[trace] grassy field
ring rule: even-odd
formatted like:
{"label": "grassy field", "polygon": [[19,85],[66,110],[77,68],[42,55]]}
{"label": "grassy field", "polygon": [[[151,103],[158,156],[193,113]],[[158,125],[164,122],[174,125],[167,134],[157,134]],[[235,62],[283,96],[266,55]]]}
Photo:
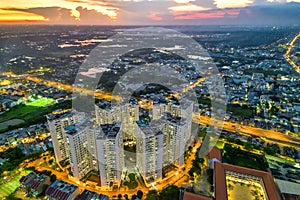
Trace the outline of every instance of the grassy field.
{"label": "grassy field", "polygon": [[71,101],[67,101],[62,103],[58,104],[51,105],[46,107],[40,107],[24,105],[20,105],[13,108],[9,111],[4,113],[5,114],[0,115],[0,123],[15,119],[19,119],[24,120],[24,123],[19,124],[15,126],[10,126],[6,128],[0,128],[0,133],[9,130],[14,129],[12,128],[24,127],[41,122],[46,121],[46,117],[45,116],[53,111],[61,108],[63,109],[67,109],[71,108]]}
{"label": "grassy field", "polygon": [[19,180],[22,176],[29,174],[32,171],[27,170],[22,172],[21,173],[8,182],[0,186],[0,199],[2,199],[7,196],[13,193],[19,186],[20,185]]}
{"label": "grassy field", "polygon": [[53,103],[54,103],[55,100],[54,99],[42,97],[43,98],[40,98],[28,103],[26,103],[26,106],[39,107],[45,107]]}
{"label": "grassy field", "polygon": [[6,86],[11,84],[13,83],[9,80],[0,80],[0,86]]}

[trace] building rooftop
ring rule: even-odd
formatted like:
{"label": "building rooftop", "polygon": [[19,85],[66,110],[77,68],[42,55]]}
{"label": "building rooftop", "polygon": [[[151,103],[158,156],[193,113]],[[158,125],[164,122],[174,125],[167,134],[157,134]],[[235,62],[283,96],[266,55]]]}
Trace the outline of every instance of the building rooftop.
{"label": "building rooftop", "polygon": [[228,200],[228,196],[226,182],[226,172],[234,172],[238,174],[242,174],[260,178],[262,179],[266,193],[266,196],[271,200],[280,200],[282,199],[277,186],[276,185],[272,176],[269,172],[260,171],[242,167],[226,164],[216,162],[214,170],[215,170],[215,199],[218,200]]}
{"label": "building rooftop", "polygon": [[63,118],[70,117],[72,116],[72,111],[70,110],[64,110],[60,111],[55,111],[48,115],[47,114],[47,118],[50,122],[51,121]]}
{"label": "building rooftop", "polygon": [[65,130],[66,132],[65,133],[69,135],[76,135],[74,134],[78,133],[88,127],[92,127],[94,123],[89,119],[87,118],[85,119],[84,119],[77,123],[66,127]]}
{"label": "building rooftop", "polygon": [[53,183],[46,189],[45,194],[50,197],[55,199],[62,200],[67,200],[78,188],[77,186],[64,182],[60,180],[57,180]]}
{"label": "building rooftop", "polygon": [[137,105],[137,104],[136,100],[131,98],[131,99],[128,100],[128,102],[123,100],[123,101],[119,103],[116,105],[112,105],[112,102],[111,101],[103,100],[99,101],[96,105],[98,108],[108,111],[113,110],[113,108],[120,106],[126,106],[124,105],[132,106]]}
{"label": "building rooftop", "polygon": [[110,124],[102,125],[98,128],[101,128],[102,135],[99,135],[101,136],[99,137],[104,136],[108,138],[115,138],[117,136],[121,129],[121,123],[116,123],[114,124]]}
{"label": "building rooftop", "polygon": [[209,160],[210,159],[214,159],[214,158],[220,161],[222,161],[222,159],[221,150],[218,148],[214,146],[215,147],[212,147],[208,155]]}
{"label": "building rooftop", "polygon": [[30,188],[34,190],[36,189],[42,184],[46,181],[47,177],[47,176],[43,174],[35,178],[31,184]]}
{"label": "building rooftop", "polygon": [[212,198],[203,196],[196,194],[188,192],[185,192],[184,195],[183,200],[213,200]]}
{"label": "building rooftop", "polygon": [[139,126],[140,130],[147,136],[152,135],[154,136],[162,134],[163,127],[164,123],[161,123],[163,122],[159,120],[157,121],[153,120],[155,121],[150,121],[152,122],[148,125],[146,126]]}
{"label": "building rooftop", "polygon": [[101,194],[96,193],[88,190],[84,190],[81,194],[76,197],[75,200],[107,200],[109,199],[108,196]]}
{"label": "building rooftop", "polygon": [[168,113],[167,114],[165,117],[165,119],[174,124],[179,125],[181,126],[185,124],[185,119],[180,117],[176,117],[171,115]]}
{"label": "building rooftop", "polygon": [[28,175],[24,176],[23,175],[19,181],[20,183],[27,186],[27,184],[31,183],[32,180],[37,176],[35,172],[30,172]]}
{"label": "building rooftop", "polygon": [[102,100],[98,102],[96,106],[101,109],[107,110],[111,110],[112,108],[111,102],[110,101]]}

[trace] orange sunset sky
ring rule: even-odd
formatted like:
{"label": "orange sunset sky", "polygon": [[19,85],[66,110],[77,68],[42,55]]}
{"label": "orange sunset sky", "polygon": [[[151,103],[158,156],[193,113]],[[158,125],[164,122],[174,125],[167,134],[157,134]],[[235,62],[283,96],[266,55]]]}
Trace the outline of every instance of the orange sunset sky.
{"label": "orange sunset sky", "polygon": [[[291,1],[261,0],[25,0],[17,0],[3,1],[0,2],[0,23],[27,23],[50,24],[101,24],[105,25],[140,24],[183,24],[191,22],[205,22],[205,20],[210,20],[210,22],[227,21],[231,19],[238,19],[244,17],[244,22],[247,22],[247,18],[260,15],[267,18],[270,17],[269,21],[272,21],[271,17],[272,13],[262,13],[260,7],[272,8],[287,5]],[[300,0],[295,0],[292,2],[300,2]],[[290,5],[288,9],[293,9]],[[282,11],[283,14],[288,11]]]}

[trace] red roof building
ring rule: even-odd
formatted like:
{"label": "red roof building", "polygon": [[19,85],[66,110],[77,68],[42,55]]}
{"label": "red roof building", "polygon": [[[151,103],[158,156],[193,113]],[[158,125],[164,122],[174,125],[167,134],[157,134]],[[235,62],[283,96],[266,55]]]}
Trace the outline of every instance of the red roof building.
{"label": "red roof building", "polygon": [[185,192],[184,195],[183,200],[213,200],[212,198],[203,196],[188,192]]}
{"label": "red roof building", "polygon": [[279,191],[277,186],[274,181],[272,174],[270,172],[260,171],[252,169],[236,166],[227,164],[219,163],[218,164],[216,161],[214,170],[215,170],[214,174],[215,178],[215,199],[218,200],[228,200],[227,188],[226,183],[226,173],[231,172],[245,176],[261,178],[263,182],[267,198],[271,200],[280,200],[282,199]]}

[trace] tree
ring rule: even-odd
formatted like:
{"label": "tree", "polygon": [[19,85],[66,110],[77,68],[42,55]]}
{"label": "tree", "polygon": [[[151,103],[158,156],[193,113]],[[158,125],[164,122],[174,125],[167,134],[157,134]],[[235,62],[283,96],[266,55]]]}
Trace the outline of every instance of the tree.
{"label": "tree", "polygon": [[52,174],[50,177],[50,181],[53,182],[55,182],[57,178],[55,174]]}
{"label": "tree", "polygon": [[207,180],[212,186],[213,184],[213,179],[214,173],[213,169],[208,169],[207,172],[208,177]]}
{"label": "tree", "polygon": [[22,152],[21,148],[20,147],[16,147],[12,149],[9,149],[5,152],[4,157],[9,160],[11,161],[19,159],[23,157],[25,155]]}
{"label": "tree", "polygon": [[248,142],[246,142],[245,145],[245,149],[248,150],[252,150],[253,148],[252,144]]}
{"label": "tree", "polygon": [[49,163],[51,166],[54,161],[52,157],[49,161]]}
{"label": "tree", "polygon": [[161,191],[159,196],[159,200],[178,200],[179,198],[179,188],[177,186],[173,185],[169,186]]}
{"label": "tree", "polygon": [[239,145],[243,145],[243,143],[240,139],[236,139],[235,142],[235,143]]}
{"label": "tree", "polygon": [[192,167],[189,171],[188,173],[192,178],[195,172],[198,176],[199,175],[201,174],[201,169],[198,165],[198,167],[196,166],[192,166]]}
{"label": "tree", "polygon": [[140,190],[138,190],[137,193],[137,197],[140,199],[142,199],[143,195],[143,192]]}
{"label": "tree", "polygon": [[275,154],[276,156],[276,152],[270,147],[264,147],[263,150],[266,154],[274,156]]}
{"label": "tree", "polygon": [[128,175],[128,176],[130,180],[131,181],[135,180],[135,174],[132,173]]}
{"label": "tree", "polygon": [[44,170],[40,173],[46,175],[47,176],[51,176],[52,172],[48,170]]}
{"label": "tree", "polygon": [[159,196],[157,191],[155,190],[150,190],[147,195],[145,199],[146,200],[158,200]]}

